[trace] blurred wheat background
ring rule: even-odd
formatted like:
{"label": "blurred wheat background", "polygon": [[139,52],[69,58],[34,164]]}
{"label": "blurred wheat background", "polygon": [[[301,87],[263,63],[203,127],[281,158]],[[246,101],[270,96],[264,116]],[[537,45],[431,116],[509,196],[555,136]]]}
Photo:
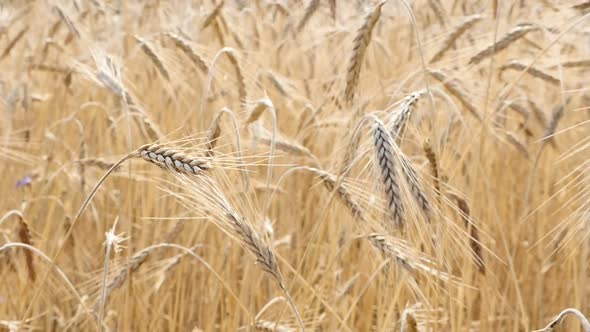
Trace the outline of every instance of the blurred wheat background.
{"label": "blurred wheat background", "polygon": [[203,1],[9,0],[0,3],[0,248],[0,328],[11,331],[527,331],[590,331],[583,314],[590,312],[590,243],[588,225],[590,218],[590,2],[581,0],[411,0],[367,1],[207,0]]}

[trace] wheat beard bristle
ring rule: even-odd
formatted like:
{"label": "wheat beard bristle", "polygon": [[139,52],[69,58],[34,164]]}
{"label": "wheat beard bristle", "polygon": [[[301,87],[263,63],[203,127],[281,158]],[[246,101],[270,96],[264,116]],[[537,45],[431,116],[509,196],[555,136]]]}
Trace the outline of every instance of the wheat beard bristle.
{"label": "wheat beard bristle", "polygon": [[392,220],[398,228],[403,228],[404,221],[403,218],[403,207],[401,197],[401,193],[395,170],[393,150],[393,140],[385,128],[384,124],[379,120],[375,118],[374,133],[374,145],[383,187],[387,199],[388,207]]}
{"label": "wheat beard bristle", "polygon": [[172,149],[168,149],[161,145],[157,144],[147,144],[137,150],[138,156],[163,168],[182,173],[196,175],[211,168],[209,161],[202,158],[193,157]]}

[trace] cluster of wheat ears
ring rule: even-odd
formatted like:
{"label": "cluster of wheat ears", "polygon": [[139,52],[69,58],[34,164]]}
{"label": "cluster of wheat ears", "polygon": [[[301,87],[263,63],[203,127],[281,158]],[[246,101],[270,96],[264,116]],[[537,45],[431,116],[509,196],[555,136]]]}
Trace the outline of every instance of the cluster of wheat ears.
{"label": "cluster of wheat ears", "polygon": [[0,328],[12,331],[527,331],[590,331],[584,313],[590,312],[590,134],[590,0],[476,0],[295,1],[285,0],[124,1],[120,0],[8,0],[0,3],[0,318]]}

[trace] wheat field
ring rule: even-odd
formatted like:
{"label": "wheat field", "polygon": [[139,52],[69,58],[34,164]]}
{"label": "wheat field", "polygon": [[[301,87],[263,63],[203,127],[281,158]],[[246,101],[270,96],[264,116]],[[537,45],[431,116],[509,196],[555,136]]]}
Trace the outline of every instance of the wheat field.
{"label": "wheat field", "polygon": [[590,141],[590,2],[582,0],[368,0],[237,0],[171,1],[75,0],[5,0],[0,6],[0,330],[20,331],[590,331],[590,277]]}

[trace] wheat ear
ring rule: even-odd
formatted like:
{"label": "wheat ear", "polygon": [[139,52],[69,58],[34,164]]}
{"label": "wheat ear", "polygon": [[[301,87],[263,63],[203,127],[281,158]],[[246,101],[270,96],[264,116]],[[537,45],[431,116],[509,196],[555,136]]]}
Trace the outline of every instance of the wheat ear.
{"label": "wheat ear", "polygon": [[170,75],[163,62],[157,54],[154,48],[148,41],[143,39],[138,36],[133,36],[140,45],[142,50],[152,61],[160,73],[166,80],[170,81]]}
{"label": "wheat ear", "polygon": [[321,179],[325,186],[328,191],[331,192],[338,186],[336,192],[338,196],[341,200],[349,209],[354,217],[364,220],[364,212],[362,208],[353,198],[351,194],[342,184],[338,184],[337,177],[334,175],[322,170],[315,168],[310,167],[306,169],[316,175]]}
{"label": "wheat ear", "polygon": [[478,267],[480,273],[485,275],[486,269],[482,251],[482,247],[480,242],[478,229],[473,222],[471,218],[469,206],[467,202],[464,198],[454,194],[450,193],[450,194],[455,200],[459,209],[462,218],[464,222],[466,228],[470,229],[470,246],[472,251],[473,257],[474,262]]}
{"label": "wheat ear", "polygon": [[[18,213],[19,226],[18,235],[21,242],[30,246],[33,246],[31,234],[29,226],[22,215],[22,214]],[[34,282],[36,278],[36,273],[34,265],[33,256],[31,250],[26,250],[25,253],[26,264],[28,272],[29,277],[32,282]]]}
{"label": "wheat ear", "polygon": [[269,246],[263,242],[261,238],[255,230],[227,203],[221,205],[225,212],[226,218],[229,222],[234,234],[238,237],[247,250],[254,256],[256,263],[261,269],[272,276],[276,280],[287,299],[295,314],[302,331],[304,331],[304,323],[290,295],[285,286],[274,254]]}
{"label": "wheat ear", "polygon": [[380,17],[382,8],[387,1],[388,0],[381,2],[377,5],[374,8],[365,18],[364,22],[360,29],[358,30],[353,42],[353,48],[346,74],[346,85],[344,93],[344,98],[347,103],[351,104],[355,96],[356,89],[358,85],[360,76],[360,72],[365,54],[371,40],[373,30],[377,23]]}
{"label": "wheat ear", "polygon": [[425,92],[425,90],[420,90],[409,95],[403,100],[399,109],[393,116],[391,128],[391,133],[392,137],[396,138],[400,137],[402,131],[405,125],[409,119],[414,108],[419,99]]}
{"label": "wheat ear", "polygon": [[443,43],[443,45],[435,54],[431,59],[430,62],[436,62],[440,60],[444,55],[455,43],[463,34],[483,18],[479,15],[475,15],[468,18],[464,21],[452,31]]}
{"label": "wheat ear", "polygon": [[573,68],[586,67],[590,67],[590,59],[585,59],[581,60],[577,60],[567,61],[562,63],[562,67],[567,68]]}
{"label": "wheat ear", "polygon": [[434,185],[436,190],[436,194],[440,196],[440,181],[438,164],[436,155],[429,140],[426,140],[423,145],[423,149],[427,158],[429,162],[433,178],[434,178]]}
{"label": "wheat ear", "polygon": [[525,71],[532,76],[538,78],[551,84],[557,86],[561,83],[559,79],[534,67],[526,65],[515,60],[507,64],[503,65],[500,69],[501,74],[504,70],[511,69],[516,70]]}
{"label": "wheat ear", "polygon": [[414,316],[413,311],[411,308],[407,308],[402,312],[401,325],[401,332],[418,332],[417,322],[415,317]]}
{"label": "wheat ear", "polygon": [[420,183],[415,170],[412,163],[404,154],[400,154],[401,159],[402,171],[407,182],[410,188],[411,193],[418,204],[427,218],[429,217],[432,209],[429,201]]}
{"label": "wheat ear", "polygon": [[14,47],[23,37],[30,27],[26,26],[18,32],[16,36],[9,42],[0,56],[0,60],[4,59],[7,55],[8,56],[11,51]]}
{"label": "wheat ear", "polygon": [[221,0],[214,9],[206,18],[203,22],[201,29],[205,29],[206,28],[216,19],[219,14],[225,3],[225,0]]}
{"label": "wheat ear", "polygon": [[188,42],[178,35],[173,33],[167,33],[166,35],[171,38],[177,48],[178,48],[202,71],[206,73],[209,71],[209,67],[199,54],[188,44]]}
{"label": "wheat ear", "polygon": [[401,197],[401,191],[398,182],[394,160],[395,157],[393,149],[395,144],[391,136],[382,122],[375,118],[375,122],[373,128],[373,140],[377,164],[382,186],[385,194],[391,219],[398,228],[403,228],[404,224],[404,218],[403,216],[404,210]]}
{"label": "wheat ear", "polygon": [[477,64],[484,59],[497,53],[505,49],[515,42],[524,37],[528,33],[539,29],[538,27],[531,25],[521,25],[516,27],[509,32],[502,38],[485,49],[479,52],[469,60],[469,64]]}
{"label": "wheat ear", "polygon": [[459,100],[464,107],[479,120],[482,120],[482,117],[479,113],[476,108],[468,99],[467,95],[460,86],[456,79],[452,79],[447,77],[443,72],[436,70],[430,70],[429,73],[437,80],[442,83],[446,90],[452,95]]}
{"label": "wheat ear", "polygon": [[318,9],[320,4],[320,0],[310,0],[310,1],[306,7],[303,16],[299,22],[297,28],[297,32],[301,32],[309,20],[317,10]]}

